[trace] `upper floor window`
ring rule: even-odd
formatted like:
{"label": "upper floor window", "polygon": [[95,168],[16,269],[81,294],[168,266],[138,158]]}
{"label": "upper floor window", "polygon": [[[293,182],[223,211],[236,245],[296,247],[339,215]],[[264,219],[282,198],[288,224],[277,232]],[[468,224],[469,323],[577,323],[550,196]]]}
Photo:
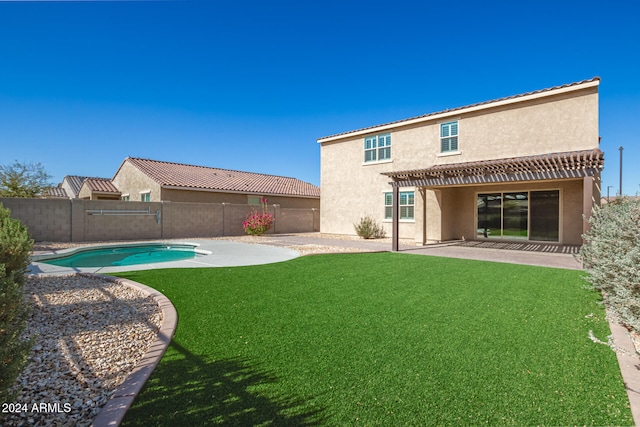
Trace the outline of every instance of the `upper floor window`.
{"label": "upper floor window", "polygon": [[391,159],[391,138],[390,134],[382,134],[365,138],[364,145],[365,162],[371,162]]}
{"label": "upper floor window", "polygon": [[143,192],[145,193],[140,193],[141,197],[141,201],[144,202],[150,202],[150,192]]}
{"label": "upper floor window", "polygon": [[451,122],[440,124],[441,153],[449,152],[453,152],[458,151],[458,121]]}
{"label": "upper floor window", "polygon": [[130,201],[130,195],[128,194],[124,194],[121,196],[121,200],[124,201]]}

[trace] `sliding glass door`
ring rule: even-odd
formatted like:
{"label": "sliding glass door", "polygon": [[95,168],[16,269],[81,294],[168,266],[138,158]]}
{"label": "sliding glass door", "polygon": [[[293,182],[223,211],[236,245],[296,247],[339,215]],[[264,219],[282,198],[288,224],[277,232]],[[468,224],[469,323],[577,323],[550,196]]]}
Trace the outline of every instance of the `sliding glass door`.
{"label": "sliding glass door", "polygon": [[559,190],[541,191],[477,194],[477,238],[549,241],[555,242],[559,241]]}

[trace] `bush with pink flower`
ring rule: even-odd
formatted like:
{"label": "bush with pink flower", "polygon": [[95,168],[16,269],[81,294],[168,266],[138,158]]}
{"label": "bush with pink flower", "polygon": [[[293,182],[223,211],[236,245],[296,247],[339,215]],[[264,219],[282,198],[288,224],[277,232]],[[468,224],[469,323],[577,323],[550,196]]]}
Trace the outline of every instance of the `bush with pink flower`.
{"label": "bush with pink flower", "polygon": [[262,213],[252,208],[251,212],[246,217],[245,221],[243,221],[243,228],[246,233],[250,235],[261,235],[268,231],[272,226],[275,220],[274,215],[267,212],[267,199],[263,197],[260,201],[262,208]]}

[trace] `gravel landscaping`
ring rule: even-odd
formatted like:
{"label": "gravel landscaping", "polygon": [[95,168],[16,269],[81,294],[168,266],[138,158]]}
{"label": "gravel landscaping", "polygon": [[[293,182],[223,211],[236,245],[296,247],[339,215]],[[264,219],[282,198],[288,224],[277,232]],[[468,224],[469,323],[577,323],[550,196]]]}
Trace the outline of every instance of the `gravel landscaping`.
{"label": "gravel landscaping", "polygon": [[134,288],[96,278],[73,275],[69,276],[28,276],[24,289],[31,303],[31,310],[25,337],[34,340],[29,363],[17,381],[18,396],[14,402],[7,402],[2,426],[88,426],[111,395],[133,369],[155,339],[162,320],[160,310],[155,301]]}

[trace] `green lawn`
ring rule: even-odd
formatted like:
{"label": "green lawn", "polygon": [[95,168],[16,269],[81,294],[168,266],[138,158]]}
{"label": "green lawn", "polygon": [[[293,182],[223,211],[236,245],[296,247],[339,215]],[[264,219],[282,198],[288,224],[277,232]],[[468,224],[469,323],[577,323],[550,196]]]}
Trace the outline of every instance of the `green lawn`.
{"label": "green lawn", "polygon": [[152,270],[119,274],[159,289],[175,304],[180,320],[173,343],[126,417],[124,425],[346,425],[629,425],[633,423],[615,353],[587,338],[590,330],[603,341],[609,333],[599,295],[587,288],[577,271],[390,253],[371,254],[337,254],[302,257],[286,262],[261,266],[186,270]]}

